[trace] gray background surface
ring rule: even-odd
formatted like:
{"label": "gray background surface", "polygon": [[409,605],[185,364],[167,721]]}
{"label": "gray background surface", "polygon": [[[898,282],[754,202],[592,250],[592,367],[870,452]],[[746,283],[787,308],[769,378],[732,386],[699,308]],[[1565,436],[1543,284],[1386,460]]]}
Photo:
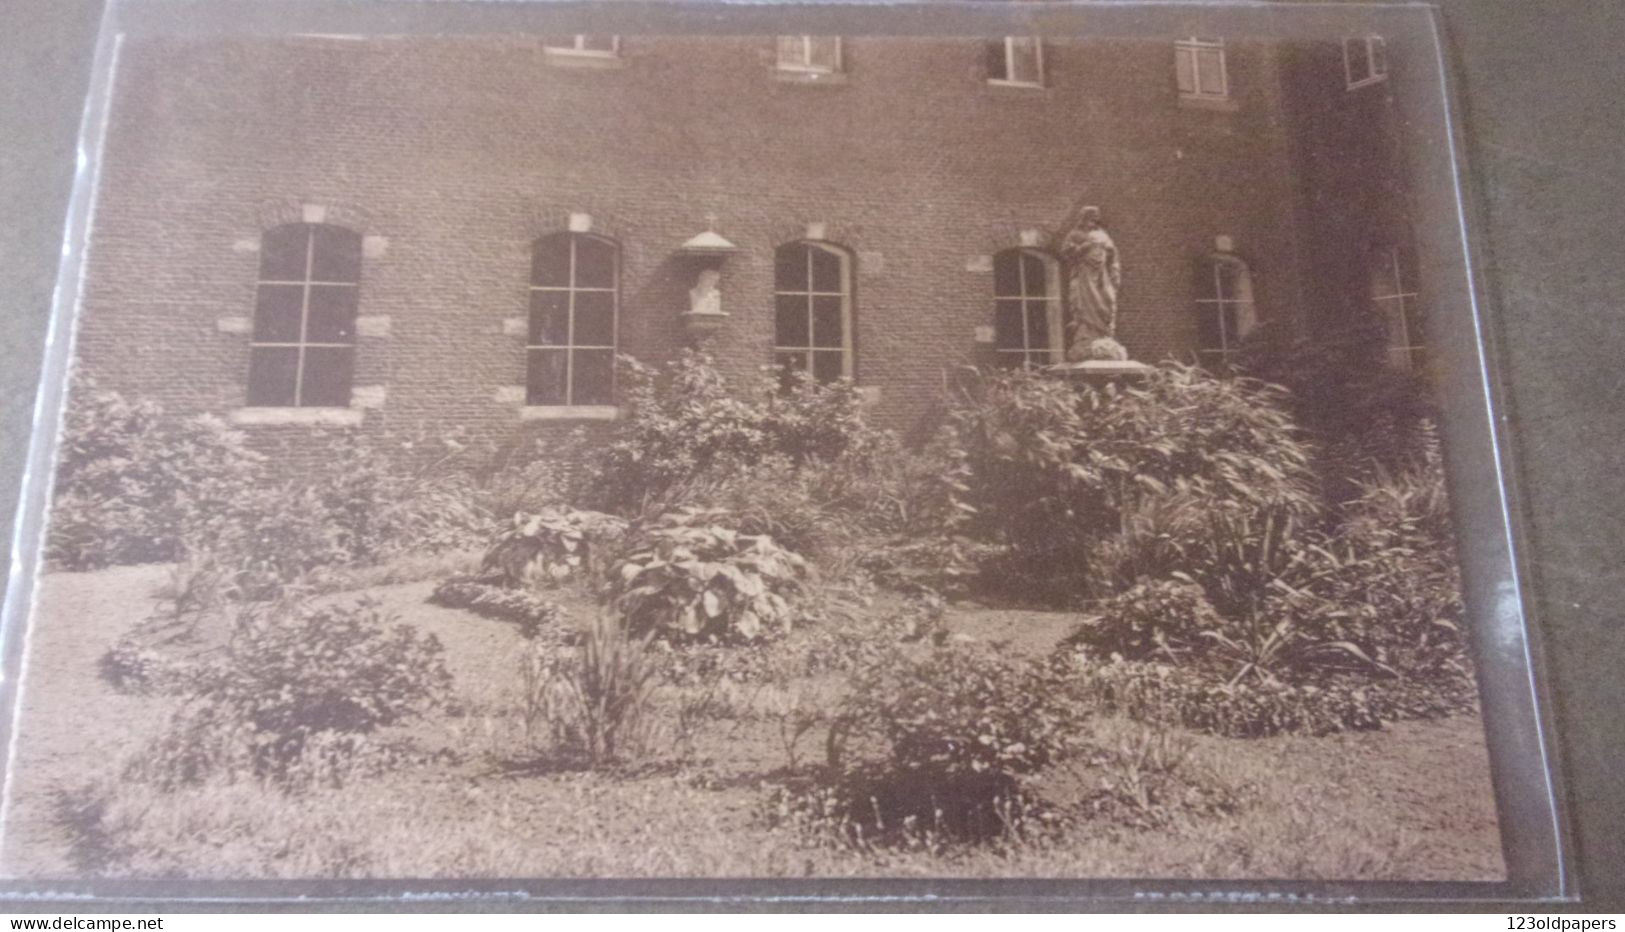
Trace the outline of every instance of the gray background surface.
{"label": "gray background surface", "polygon": [[[1625,473],[1617,450],[1625,435],[1625,333],[1625,257],[1617,256],[1625,214],[1625,54],[1625,4],[1611,0],[1441,0],[1465,113],[1473,189],[1489,254],[1482,255],[1509,393],[1508,415],[1533,575],[1532,597],[1543,640],[1559,729],[1559,743],[1586,907],[1625,911],[1625,659],[1625,639],[1616,602],[1625,592]],[[74,148],[101,0],[0,0],[0,529],[0,557],[9,562],[9,530],[19,483],[73,167]]]}

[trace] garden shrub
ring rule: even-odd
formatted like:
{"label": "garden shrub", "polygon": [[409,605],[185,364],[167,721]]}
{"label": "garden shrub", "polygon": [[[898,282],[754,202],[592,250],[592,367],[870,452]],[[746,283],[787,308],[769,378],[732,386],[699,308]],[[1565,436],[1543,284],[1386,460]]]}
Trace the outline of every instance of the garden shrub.
{"label": "garden shrub", "polygon": [[429,600],[433,604],[470,611],[483,616],[517,623],[522,636],[528,639],[543,639],[561,643],[571,641],[573,633],[566,629],[564,612],[558,604],[529,589],[506,586],[487,578],[464,576],[455,576],[444,581],[436,587]]}
{"label": "garden shrub", "polygon": [[89,379],[77,379],[70,390],[57,461],[53,502],[46,543],[46,558],[68,569],[92,569],[108,565],[159,562],[176,559],[183,551],[183,537],[191,515],[211,513],[230,504],[261,480],[263,457],[247,448],[244,436],[213,417],[169,418],[156,403],[98,389]]}
{"label": "garden shrub", "polygon": [[1012,557],[999,569],[1029,591],[1043,586],[1060,598],[1103,594],[1099,575],[1089,571],[1098,546],[1123,530],[1134,513],[1149,497],[1179,495],[1201,502],[1205,508],[1277,506],[1305,516],[1318,510],[1308,448],[1285,406],[1284,392],[1262,383],[1240,378],[1217,379],[1196,369],[1168,363],[1137,384],[1093,389],[1026,372],[989,375],[951,411],[950,424],[967,472],[963,504],[973,513],[968,532],[1009,546]]}
{"label": "garden shrub", "polygon": [[615,607],[636,635],[657,632],[676,638],[746,642],[777,637],[790,630],[799,617],[795,603],[803,596],[809,571],[805,560],[765,536],[744,534],[730,527],[725,513],[680,508],[638,530],[632,543],[610,574],[610,593]]}
{"label": "garden shrub", "polygon": [[1224,624],[1198,585],[1181,580],[1158,580],[1143,582],[1115,596],[1099,607],[1097,615],[1085,621],[1061,643],[1063,648],[1086,646],[1099,656],[1116,656],[1129,660],[1162,659],[1171,663],[1188,653],[1207,649],[1206,634],[1221,629]]}
{"label": "garden shrub", "polygon": [[861,397],[848,380],[823,385],[809,378],[793,379],[782,388],[766,376],[742,392],[735,392],[704,355],[687,350],[667,366],[657,370],[625,358],[621,363],[622,416],[616,420],[608,442],[596,453],[587,472],[586,504],[602,510],[626,514],[657,513],[685,502],[689,485],[704,484],[747,470],[769,456],[782,456],[797,464],[817,459],[828,460],[860,452],[879,436],[864,420]]}
{"label": "garden shrub", "polygon": [[594,575],[599,554],[616,546],[628,526],[623,519],[602,513],[553,506],[535,514],[516,513],[508,526],[499,532],[483,558],[482,569],[499,576],[506,585],[516,586],[537,584],[551,585],[577,574]]}
{"label": "garden shrub", "polygon": [[983,645],[949,644],[915,660],[896,648],[852,673],[849,691],[833,716],[826,744],[826,764],[816,781],[783,790],[770,801],[782,819],[818,833],[833,832],[845,842],[863,847],[875,844],[995,840],[1052,819],[1023,788],[1022,779],[1060,757],[1078,726],[1077,716],[1040,664],[1011,662]]}
{"label": "garden shrub", "polygon": [[383,728],[410,719],[446,702],[451,682],[438,639],[392,621],[372,602],[363,600],[355,604],[312,607],[288,603],[244,610],[221,659],[198,667],[185,702],[166,734],[136,761],[131,774],[165,785],[195,783],[213,775],[246,776],[296,783],[313,777],[331,779],[341,776],[349,760],[367,748],[367,737]]}
{"label": "garden shrub", "polygon": [[463,461],[463,447],[454,437],[372,440],[352,432],[328,434],[328,447],[312,474],[295,487],[317,492],[333,526],[337,546],[348,564],[374,564],[406,552],[435,553],[478,546],[493,528],[489,515],[481,506],[471,469]]}

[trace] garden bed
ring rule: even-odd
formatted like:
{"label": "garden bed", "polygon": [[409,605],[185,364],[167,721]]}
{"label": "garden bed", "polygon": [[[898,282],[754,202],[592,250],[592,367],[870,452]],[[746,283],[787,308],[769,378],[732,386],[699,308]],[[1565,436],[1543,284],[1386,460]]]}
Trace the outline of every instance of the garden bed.
{"label": "garden bed", "polygon": [[[166,575],[162,566],[47,574],[40,584],[30,640],[0,866],[8,876],[71,877],[89,871],[123,876],[270,877],[831,876],[995,876],[1495,880],[1504,872],[1481,722],[1473,715],[1391,724],[1372,732],[1240,740],[1180,734],[1199,793],[1175,798],[1144,819],[1080,815],[1057,830],[995,846],[921,847],[864,852],[817,843],[774,821],[770,789],[794,778],[777,724],[751,711],[791,687],[823,702],[836,686],[826,676],[733,695],[734,713],[706,724],[683,755],[598,771],[564,768],[512,752],[514,696],[525,642],[512,624],[426,603],[435,582],[380,585],[323,599],[371,598],[410,626],[439,638],[455,685],[452,707],[391,734],[422,752],[414,763],[342,786],[289,796],[252,782],[159,791],[131,783],[112,790],[108,809],[87,820],[62,792],[97,778],[118,778],[119,760],[160,730],[174,699],[117,693],[98,673],[98,656],[118,635],[145,615]],[[1004,644],[1010,654],[1042,657],[1077,623],[1075,614],[959,606],[945,613],[948,635]],[[1036,776],[1032,788],[1057,809],[1083,814],[1113,771],[1088,757],[1055,765]],[[1133,742],[1144,726],[1110,717],[1094,723],[1101,748]],[[808,740],[799,754],[816,758],[816,741]]]}

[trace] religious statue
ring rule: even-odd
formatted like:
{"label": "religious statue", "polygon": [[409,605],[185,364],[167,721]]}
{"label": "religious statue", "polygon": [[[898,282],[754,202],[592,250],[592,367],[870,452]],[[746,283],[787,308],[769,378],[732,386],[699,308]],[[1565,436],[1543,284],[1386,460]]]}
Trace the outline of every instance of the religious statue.
{"label": "religious statue", "polygon": [[722,314],[721,295],[718,285],[721,273],[718,269],[707,268],[700,271],[695,285],[690,291],[690,314]]}
{"label": "religious statue", "polygon": [[1118,293],[1121,282],[1121,267],[1117,248],[1101,222],[1099,208],[1085,205],[1075,221],[1063,233],[1057,250],[1066,270],[1069,284],[1067,298],[1069,343],[1066,356],[1069,361],[1106,360],[1123,361],[1128,359],[1127,351],[1116,339]]}

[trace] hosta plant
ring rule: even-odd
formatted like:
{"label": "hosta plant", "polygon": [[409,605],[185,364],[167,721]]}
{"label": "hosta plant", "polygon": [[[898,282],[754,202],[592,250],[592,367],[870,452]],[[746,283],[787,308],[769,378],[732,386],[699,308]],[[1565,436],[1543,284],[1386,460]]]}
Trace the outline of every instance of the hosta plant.
{"label": "hosta plant", "polygon": [[516,513],[507,528],[501,531],[483,558],[483,569],[498,574],[510,585],[534,582],[552,583],[581,573],[592,574],[599,551],[612,545],[625,533],[627,525],[623,519],[599,512],[554,506],[534,514]]}
{"label": "hosta plant", "polygon": [[726,514],[685,509],[662,517],[640,533],[635,544],[610,573],[613,603],[635,633],[662,631],[677,638],[722,641],[758,641],[788,632],[797,618],[795,604],[804,594],[809,568],[802,557],[778,545],[770,536],[744,534],[728,526]]}

